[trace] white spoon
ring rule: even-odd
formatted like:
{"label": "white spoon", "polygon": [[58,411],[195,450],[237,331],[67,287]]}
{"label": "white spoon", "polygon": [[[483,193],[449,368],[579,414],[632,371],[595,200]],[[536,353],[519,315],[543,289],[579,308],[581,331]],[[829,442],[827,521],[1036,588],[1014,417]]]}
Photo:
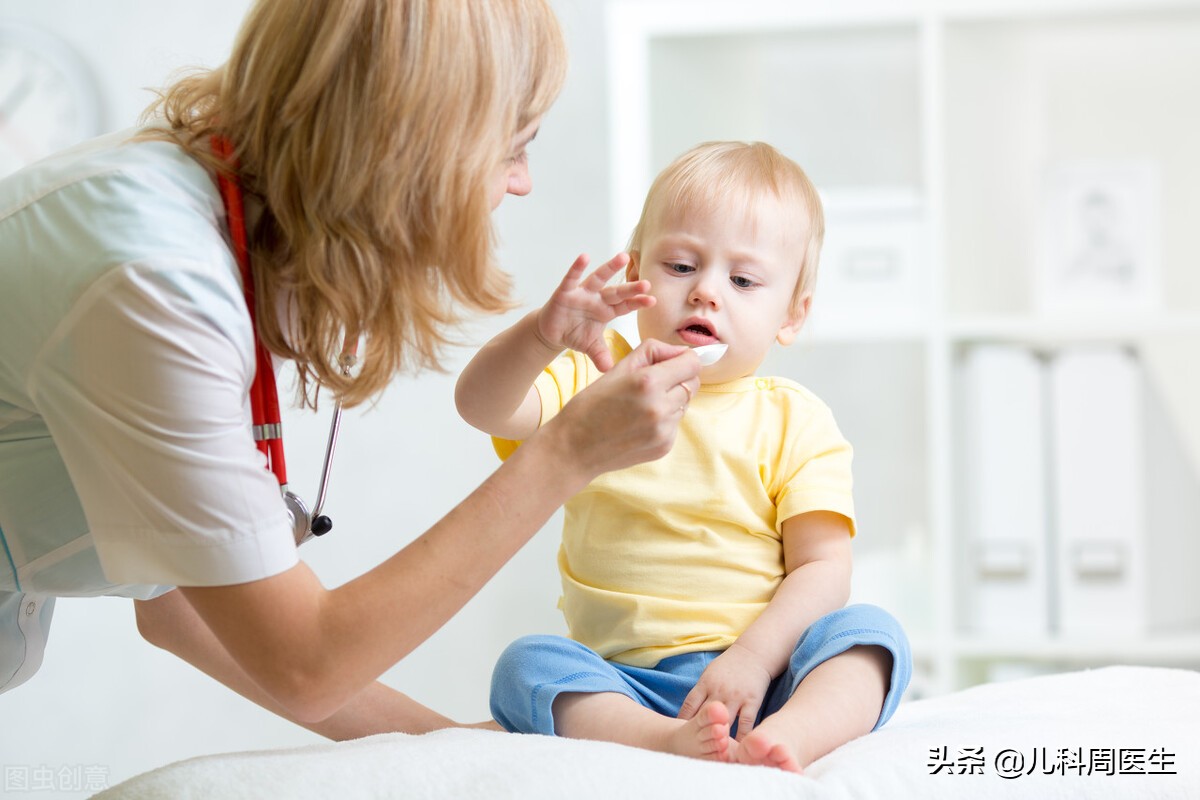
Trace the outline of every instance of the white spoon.
{"label": "white spoon", "polygon": [[699,358],[702,366],[707,366],[711,365],[720,359],[728,349],[728,345],[723,343],[717,343],[708,345],[694,347],[693,351]]}

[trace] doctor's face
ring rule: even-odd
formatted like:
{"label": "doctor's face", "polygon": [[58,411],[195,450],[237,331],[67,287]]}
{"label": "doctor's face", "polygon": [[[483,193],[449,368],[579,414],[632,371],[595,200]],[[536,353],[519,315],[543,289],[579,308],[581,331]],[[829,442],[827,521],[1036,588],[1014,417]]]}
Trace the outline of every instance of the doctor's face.
{"label": "doctor's face", "polygon": [[494,210],[499,206],[506,194],[521,196],[527,195],[533,189],[528,167],[527,147],[536,135],[541,121],[538,117],[513,137],[510,150],[504,161],[497,167],[497,171],[490,188],[490,206]]}

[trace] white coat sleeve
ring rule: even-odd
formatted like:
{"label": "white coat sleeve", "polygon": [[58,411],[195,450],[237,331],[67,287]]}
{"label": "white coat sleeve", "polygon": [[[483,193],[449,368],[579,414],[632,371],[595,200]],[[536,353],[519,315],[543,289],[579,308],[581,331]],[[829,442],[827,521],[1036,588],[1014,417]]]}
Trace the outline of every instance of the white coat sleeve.
{"label": "white coat sleeve", "polygon": [[184,585],[226,585],[257,580],[287,570],[298,558],[279,488],[252,439],[247,391],[254,373],[253,346],[249,318],[235,280],[221,280],[196,265],[158,263],[150,265],[129,264],[111,271],[87,289],[43,347],[30,374],[30,394],[47,423],[77,491],[106,577],[112,582]]}

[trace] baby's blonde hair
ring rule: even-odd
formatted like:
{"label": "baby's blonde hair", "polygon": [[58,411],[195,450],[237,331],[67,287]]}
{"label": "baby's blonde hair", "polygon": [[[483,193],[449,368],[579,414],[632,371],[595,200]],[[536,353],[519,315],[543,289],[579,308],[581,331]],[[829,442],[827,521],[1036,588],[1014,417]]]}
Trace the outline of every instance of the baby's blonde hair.
{"label": "baby's blonde hair", "polygon": [[[224,166],[207,151],[210,134],[219,133],[233,141],[242,189],[265,206],[261,219],[250,233],[260,335],[270,351],[297,361],[302,401],[315,406],[317,390],[324,385],[351,407],[377,395],[401,368],[438,368],[449,329],[461,321],[459,306],[484,314],[510,309],[510,278],[496,267],[489,193],[517,132],[548,111],[565,78],[566,53],[561,31],[547,0],[258,0],[245,19],[229,61],[220,68],[186,75],[167,87],[145,114],[165,116],[167,125],[145,135],[170,138],[216,170]],[[343,377],[336,361],[346,336],[366,339],[359,374]],[[277,310],[286,298],[289,330],[285,338]]]}
{"label": "baby's blonde hair", "polygon": [[786,212],[792,212],[803,247],[800,252],[801,268],[791,302],[792,310],[798,310],[804,299],[814,289],[824,230],[823,208],[817,190],[800,166],[767,143],[759,142],[717,141],[699,144],[676,159],[656,177],[647,195],[640,218],[632,234],[628,247],[629,252],[640,251],[647,231],[660,221],[665,212],[680,209],[710,209],[715,206],[744,208],[748,214],[754,212],[756,200],[767,194],[778,200]]}

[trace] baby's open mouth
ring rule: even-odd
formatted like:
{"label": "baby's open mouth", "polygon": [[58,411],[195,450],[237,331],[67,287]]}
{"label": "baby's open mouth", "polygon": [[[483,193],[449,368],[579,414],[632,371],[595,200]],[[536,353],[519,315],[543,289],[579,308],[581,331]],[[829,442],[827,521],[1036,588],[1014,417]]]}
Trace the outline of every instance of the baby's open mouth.
{"label": "baby's open mouth", "polygon": [[678,330],[678,334],[683,342],[691,346],[700,346],[715,343],[719,341],[714,328],[702,321],[695,321]]}

